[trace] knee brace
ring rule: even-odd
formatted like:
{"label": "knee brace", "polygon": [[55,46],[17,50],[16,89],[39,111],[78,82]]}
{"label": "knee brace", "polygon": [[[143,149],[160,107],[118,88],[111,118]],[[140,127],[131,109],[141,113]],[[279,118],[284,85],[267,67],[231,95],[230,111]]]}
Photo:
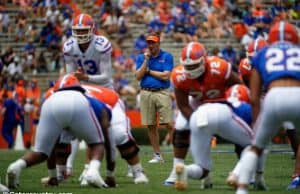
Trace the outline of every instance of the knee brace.
{"label": "knee brace", "polygon": [[173,146],[176,148],[188,148],[190,144],[190,130],[185,130],[179,131],[175,130],[173,134]]}
{"label": "knee brace", "polygon": [[129,160],[133,158],[138,154],[139,150],[138,146],[137,146],[136,142],[131,139],[125,143],[121,145],[119,145],[117,146],[120,152],[122,158],[126,160]]}

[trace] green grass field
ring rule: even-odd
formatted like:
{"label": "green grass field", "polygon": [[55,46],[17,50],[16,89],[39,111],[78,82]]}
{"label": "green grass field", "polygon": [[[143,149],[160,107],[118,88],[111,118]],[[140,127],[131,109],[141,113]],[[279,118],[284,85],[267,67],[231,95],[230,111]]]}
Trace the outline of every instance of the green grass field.
{"label": "green grass field", "polygon": [[[184,191],[177,191],[172,187],[162,185],[163,181],[169,174],[172,164],[172,148],[163,148],[164,157],[166,161],[165,163],[157,164],[147,164],[152,155],[151,148],[148,146],[142,146],[140,154],[145,171],[150,180],[149,184],[143,185],[134,185],[131,178],[126,177],[127,171],[127,164],[118,156],[116,172],[116,176],[118,184],[118,188],[108,189],[98,189],[90,187],[80,187],[80,186],[77,180],[83,168],[84,155],[84,151],[80,151],[76,159],[74,169],[74,176],[66,182],[59,185],[59,187],[46,188],[40,184],[40,178],[47,176],[46,164],[44,163],[22,171],[20,181],[20,188],[12,191],[14,192],[57,193],[62,193],[85,194],[93,193],[132,194],[149,194],[166,193],[170,194],[177,193],[188,193],[192,194],[196,193],[207,194],[225,194],[229,193],[233,194],[234,190],[229,187],[224,183],[229,171],[233,168],[236,161],[235,153],[225,153],[221,151],[232,150],[233,146],[221,146],[219,145],[215,148],[213,148],[213,162],[214,168],[212,172],[212,176],[214,183],[213,189],[200,190],[200,181],[196,180],[189,180],[188,190]],[[287,191],[286,187],[290,182],[294,164],[294,160],[291,159],[291,154],[283,153],[272,153],[269,154],[267,161],[265,177],[269,190],[265,192],[251,190],[251,193],[280,194],[291,193],[295,193],[300,191]],[[22,156],[24,152],[18,151],[2,151],[0,153],[0,174],[2,182],[5,180],[5,173],[9,163]],[[192,161],[191,157],[189,156],[186,163],[191,163]],[[101,169],[104,175],[105,164],[103,164]],[[284,145],[283,148],[288,150],[290,148]]]}

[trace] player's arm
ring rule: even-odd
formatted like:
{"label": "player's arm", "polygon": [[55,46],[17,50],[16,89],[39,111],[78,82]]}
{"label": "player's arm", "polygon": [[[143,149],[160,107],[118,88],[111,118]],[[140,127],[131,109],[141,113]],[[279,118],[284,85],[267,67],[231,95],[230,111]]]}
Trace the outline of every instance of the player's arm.
{"label": "player's arm", "polygon": [[115,163],[111,154],[111,144],[109,136],[110,118],[111,117],[109,111],[105,108],[104,107],[101,111],[101,118],[99,118],[99,122],[100,122],[102,128],[105,141],[104,145],[105,147],[106,152],[107,170],[111,171],[113,172],[115,168]]}
{"label": "player's arm", "polygon": [[106,83],[110,82],[112,74],[112,69],[111,54],[111,50],[110,50],[103,53],[99,53],[100,55],[100,62],[99,66],[101,74],[89,75],[88,76],[88,81],[92,83],[103,85],[108,84]]}
{"label": "player's arm", "polygon": [[250,87],[251,95],[250,93],[251,99],[250,97],[252,108],[252,119],[253,123],[255,122],[260,110],[260,104],[262,89],[261,91],[261,86],[262,82],[258,72],[257,70],[253,68],[251,72],[250,83]]}
{"label": "player's arm", "polygon": [[193,112],[193,109],[190,107],[189,102],[189,98],[188,100],[189,95],[185,92],[180,89],[179,89],[175,87],[174,89],[175,97],[177,100],[176,99],[177,105],[180,111],[187,120],[189,120],[190,117]]}
{"label": "player's arm", "polygon": [[73,46],[72,45],[74,44],[73,40],[69,40],[65,42],[63,46],[63,51],[64,67],[64,73],[71,73],[76,71],[77,70],[77,66],[75,62],[74,64],[73,58],[71,53],[72,53]]}
{"label": "player's arm", "polygon": [[236,72],[231,71],[228,78],[226,82],[226,86],[229,87],[236,84],[243,84],[243,83],[239,76]]}
{"label": "player's arm", "polygon": [[88,74],[87,76],[87,80],[84,81],[86,81],[97,84],[102,85],[107,85],[107,83],[109,83],[112,78],[112,63],[111,59],[112,53],[112,45],[108,39],[102,36],[100,36],[96,38],[96,39],[93,43],[96,51],[100,58],[98,66],[99,70],[98,74]]}

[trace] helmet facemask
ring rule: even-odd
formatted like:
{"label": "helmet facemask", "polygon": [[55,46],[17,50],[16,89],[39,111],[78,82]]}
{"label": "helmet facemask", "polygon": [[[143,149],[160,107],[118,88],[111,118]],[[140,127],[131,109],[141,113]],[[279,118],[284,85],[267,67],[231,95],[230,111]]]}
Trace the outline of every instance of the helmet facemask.
{"label": "helmet facemask", "polygon": [[91,41],[93,35],[92,28],[89,26],[73,26],[72,29],[72,36],[77,39],[78,44],[82,44],[90,42],[90,39]]}
{"label": "helmet facemask", "polygon": [[188,64],[184,65],[184,69],[187,75],[190,79],[195,79],[201,76],[205,71],[205,64],[204,57],[200,57],[202,58],[198,59],[198,63]]}

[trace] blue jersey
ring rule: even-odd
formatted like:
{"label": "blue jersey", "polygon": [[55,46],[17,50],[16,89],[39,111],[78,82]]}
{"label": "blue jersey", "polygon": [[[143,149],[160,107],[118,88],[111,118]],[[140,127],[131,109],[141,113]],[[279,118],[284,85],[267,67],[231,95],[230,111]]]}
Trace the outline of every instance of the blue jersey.
{"label": "blue jersey", "polygon": [[244,121],[250,126],[252,122],[252,109],[250,104],[245,102],[238,101],[236,102],[231,103],[232,111]]}
{"label": "blue jersey", "polygon": [[[173,68],[174,64],[173,63],[173,56],[169,53],[165,51],[161,50],[158,56],[157,57],[153,57],[151,56],[148,63],[148,66],[150,70],[158,71],[162,72],[167,71],[171,72]],[[148,74],[146,74],[142,79],[140,83],[141,88],[169,88],[170,86],[170,80],[165,81]],[[137,60],[136,65],[136,69],[139,69],[142,65],[144,61],[144,54],[139,54]]]}
{"label": "blue jersey", "polygon": [[90,103],[90,104],[92,107],[97,117],[97,118],[101,118],[101,113],[104,108],[108,113],[109,117],[109,120],[111,120],[111,111],[105,104],[94,98],[87,96],[86,96]]}
{"label": "blue jersey", "polygon": [[300,80],[300,47],[291,43],[287,42],[277,42],[260,50],[255,56],[252,61],[253,68],[255,68],[259,73],[263,83],[264,87],[267,88],[270,83],[275,80],[283,78],[288,77]]}

